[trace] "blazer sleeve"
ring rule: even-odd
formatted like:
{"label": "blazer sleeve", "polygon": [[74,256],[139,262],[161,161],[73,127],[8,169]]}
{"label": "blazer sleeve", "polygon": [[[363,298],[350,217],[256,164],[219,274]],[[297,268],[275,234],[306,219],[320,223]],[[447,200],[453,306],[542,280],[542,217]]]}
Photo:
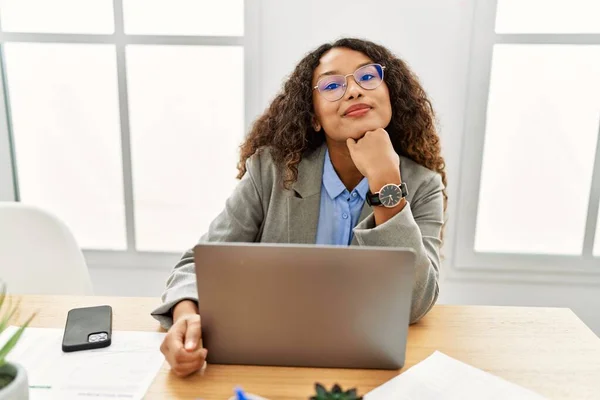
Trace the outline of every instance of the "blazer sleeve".
{"label": "blazer sleeve", "polygon": [[379,226],[375,226],[374,214],[372,214],[357,225],[354,230],[358,245],[365,246],[401,247],[413,249],[416,253],[415,280],[413,288],[410,324],[415,323],[425,315],[436,302],[439,292],[438,284],[440,261],[441,234],[444,216],[443,203],[443,191],[444,187],[440,174],[436,174],[420,186],[413,197],[412,204],[407,203],[401,212]]}
{"label": "blazer sleeve", "polygon": [[[199,242],[254,242],[259,232],[264,216],[261,198],[261,190],[260,161],[257,156],[250,159],[246,162],[247,171],[227,200],[224,208],[218,216],[212,221],[207,232],[200,238]],[[193,248],[184,253],[181,259],[174,267],[167,281],[166,288],[161,298],[163,303],[150,314],[157,319],[166,330],[173,324],[172,313],[173,307],[182,300],[190,300],[197,301],[198,297],[197,290]]]}

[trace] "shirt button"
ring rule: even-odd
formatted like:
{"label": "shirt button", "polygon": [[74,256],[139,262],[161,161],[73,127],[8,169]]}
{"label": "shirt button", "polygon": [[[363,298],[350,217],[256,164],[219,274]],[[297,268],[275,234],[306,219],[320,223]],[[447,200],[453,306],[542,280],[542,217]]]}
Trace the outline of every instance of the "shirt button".
{"label": "shirt button", "polygon": [[347,219],[348,218],[348,214],[347,213],[343,213],[342,215],[343,219]]}
{"label": "shirt button", "polygon": [[352,197],[356,197],[357,195],[356,191],[355,193],[354,191],[352,194]]}

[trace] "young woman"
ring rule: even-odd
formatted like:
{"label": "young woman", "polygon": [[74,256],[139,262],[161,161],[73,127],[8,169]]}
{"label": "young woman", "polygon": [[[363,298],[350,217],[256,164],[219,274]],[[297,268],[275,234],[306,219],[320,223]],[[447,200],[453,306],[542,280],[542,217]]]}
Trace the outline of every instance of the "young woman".
{"label": "young woman", "polygon": [[[412,298],[411,322],[416,322],[429,311],[438,297],[439,253],[447,198],[445,192],[446,178],[439,140],[434,124],[434,113],[425,92],[407,65],[382,46],[359,39],[342,39],[330,44],[324,44],[302,59],[269,107],[257,121],[241,147],[241,157],[238,165],[240,182],[227,201],[225,208],[211,224],[201,242],[247,242],[300,243],[369,246],[411,247],[417,254],[415,283]],[[162,305],[152,314],[169,330],[161,349],[176,374],[184,376],[201,369],[208,351],[200,346],[201,329],[198,311],[193,253],[189,250],[174,268],[168,280]]]}

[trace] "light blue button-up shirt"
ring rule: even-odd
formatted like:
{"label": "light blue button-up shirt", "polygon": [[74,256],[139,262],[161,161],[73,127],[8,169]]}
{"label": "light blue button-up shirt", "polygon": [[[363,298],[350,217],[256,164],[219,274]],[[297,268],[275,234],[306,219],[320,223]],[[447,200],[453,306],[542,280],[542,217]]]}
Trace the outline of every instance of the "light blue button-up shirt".
{"label": "light blue button-up shirt", "polygon": [[354,190],[350,193],[338,176],[331,162],[328,150],[326,152],[323,173],[320,206],[320,210],[316,240],[316,244],[339,245],[349,245],[353,237],[353,228],[357,225],[365,200],[369,187],[367,179],[363,178]]}

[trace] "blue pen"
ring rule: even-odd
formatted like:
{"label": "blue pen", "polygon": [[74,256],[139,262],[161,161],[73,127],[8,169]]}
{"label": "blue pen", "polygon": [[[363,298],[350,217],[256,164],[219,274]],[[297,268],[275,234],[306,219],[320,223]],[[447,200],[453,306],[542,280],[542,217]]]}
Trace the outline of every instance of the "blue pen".
{"label": "blue pen", "polygon": [[238,388],[235,389],[235,393],[237,397],[237,400],[249,400],[242,389],[238,387]]}

